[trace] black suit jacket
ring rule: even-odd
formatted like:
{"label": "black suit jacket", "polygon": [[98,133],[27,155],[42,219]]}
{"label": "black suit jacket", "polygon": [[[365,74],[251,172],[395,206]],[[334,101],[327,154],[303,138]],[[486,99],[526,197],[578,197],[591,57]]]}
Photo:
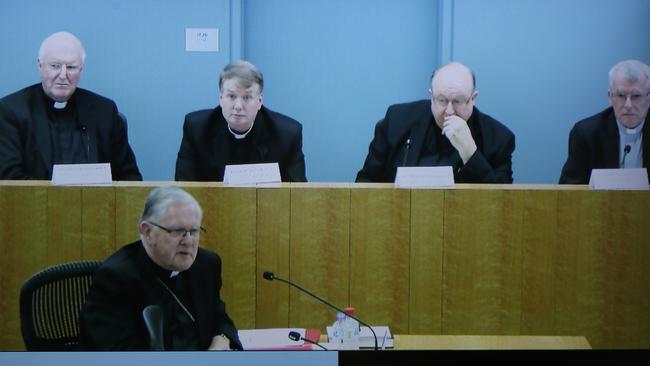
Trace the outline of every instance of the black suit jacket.
{"label": "black suit jacket", "polygon": [[[214,109],[196,111],[186,115],[183,128],[183,138],[178,154],[176,164],[175,179],[179,181],[222,181],[226,165],[230,164],[228,150],[228,141],[230,134],[220,106]],[[282,181],[297,182],[306,182],[304,155],[302,151],[302,125],[290,117],[274,112],[263,106],[258,113],[254,122],[253,128],[246,138],[251,139],[256,149],[256,158],[248,163],[267,163],[278,162]]]}
{"label": "black suit jacket", "polygon": [[[592,169],[616,169],[620,167],[619,157],[620,151],[620,137],[613,108],[609,107],[601,112],[578,122],[574,125],[569,135],[568,152],[568,157],[562,169],[559,184],[588,184]],[[649,131],[650,113],[646,118],[642,133],[643,165],[646,168],[650,157],[650,135]]]}
{"label": "black suit jacket", "polygon": [[[173,300],[168,292],[158,280],[160,268],[148,256],[141,241],[137,241],[121,248],[104,262],[95,274],[92,285],[80,315],[81,341],[84,348],[91,350],[149,350],[149,338],[143,319],[142,312],[145,307],[152,304],[160,305],[164,309],[166,304]],[[224,334],[231,340],[231,346],[241,350],[241,345],[233,322],[226,313],[224,302],[220,299],[221,279],[221,261],[219,255],[200,248],[195,261],[189,269],[181,273],[185,282],[190,284],[189,292],[192,298],[195,320],[198,328],[199,350],[206,350],[215,335]],[[170,350],[171,335],[169,327],[164,325],[165,349]],[[163,318],[167,319],[173,315],[165,313]]]}
{"label": "black suit jacket", "polygon": [[[417,166],[423,147],[427,130],[435,121],[431,111],[431,100],[422,100],[409,103],[392,105],[388,109],[384,118],[377,123],[374,138],[369,147],[369,151],[363,167],[357,174],[356,182],[394,182],[397,166]],[[463,167],[454,172],[455,183],[512,183],[512,154],[515,148],[515,138],[513,133],[498,121],[474,108],[468,124],[478,149]],[[407,150],[406,142],[410,138],[410,144]]]}
{"label": "black suit jacket", "polygon": [[[29,179],[50,180],[52,175],[52,144],[46,107],[46,101],[41,83],[28,87],[0,99],[0,179],[13,179],[20,180]],[[112,180],[142,180],[133,152],[128,142],[126,122],[119,115],[115,103],[111,100],[78,87],[75,92],[78,121],[85,128],[89,162],[100,163],[111,163]]]}

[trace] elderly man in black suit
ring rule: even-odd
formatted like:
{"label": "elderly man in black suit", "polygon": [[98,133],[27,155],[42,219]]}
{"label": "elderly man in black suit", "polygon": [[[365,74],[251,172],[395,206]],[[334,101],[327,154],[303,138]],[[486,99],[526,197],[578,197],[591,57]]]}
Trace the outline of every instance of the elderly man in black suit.
{"label": "elderly man in black suit", "polygon": [[434,72],[431,80],[430,99],[390,106],[384,118],[376,125],[374,138],[370,144],[368,154],[363,167],[357,174],[356,182],[394,182],[398,166],[452,166],[455,183],[513,183],[511,158],[515,147],[515,135],[505,126],[493,118],[479,111],[474,105],[479,94],[475,87],[475,78],[473,72],[466,66],[457,62],[453,62],[443,66]]}
{"label": "elderly man in black suit", "polygon": [[150,305],[158,305],[162,308],[164,345],[165,350],[214,350],[243,349],[234,324],[227,314],[219,293],[222,286],[221,269],[221,259],[217,254],[198,247],[201,231],[202,210],[196,200],[188,193],[177,187],[165,187],[152,190],[147,198],[139,227],[141,240],[124,246],[106,260],[97,271],[80,315],[81,339],[85,348],[92,350],[148,350],[150,341],[142,313],[144,308]]}
{"label": "elderly man in black suit", "polygon": [[113,180],[142,180],[134,154],[129,144],[126,123],[120,116],[115,103],[111,100],[78,87],[86,56],[83,46],[77,37],[67,32],[57,32],[46,38],[41,45],[37,60],[41,83],[32,85],[0,99],[0,179],[51,179],[54,164],[96,163],[110,163]]}
{"label": "elderly man in black suit", "polygon": [[302,150],[302,125],[294,119],[271,110],[263,106],[263,75],[253,64],[246,61],[239,61],[226,66],[220,76],[219,85],[219,107],[196,111],[186,115],[183,128],[183,136],[176,163],[175,179],[181,181],[222,181],[226,165],[260,163],[278,163],[282,181],[297,182],[306,181],[304,156]]}
{"label": "elderly man in black suit", "polygon": [[639,60],[624,60],[610,68],[608,98],[611,106],[600,112],[576,123],[570,132],[567,159],[563,167],[559,181],[560,184],[588,184],[592,169],[640,168],[647,167],[650,160],[650,139],[648,110],[650,106],[650,67]]}

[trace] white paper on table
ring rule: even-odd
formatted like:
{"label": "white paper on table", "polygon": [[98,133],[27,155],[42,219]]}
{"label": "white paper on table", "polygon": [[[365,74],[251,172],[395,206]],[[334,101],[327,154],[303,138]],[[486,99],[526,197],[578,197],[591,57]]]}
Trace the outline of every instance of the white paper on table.
{"label": "white paper on table", "polygon": [[294,331],[300,333],[300,337],[305,337],[306,328],[272,328],[270,329],[259,329],[239,330],[238,335],[244,349],[266,349],[292,347],[305,345],[303,340],[295,341],[288,338],[289,332]]}
{"label": "white paper on table", "polygon": [[395,185],[400,188],[449,188],[454,187],[454,180],[452,166],[437,166],[435,167],[398,167],[395,180]]}
{"label": "white paper on table", "polygon": [[91,164],[56,164],[53,167],[52,182],[53,185],[108,185],[112,184],[112,177],[110,165],[109,163],[95,163]]}
{"label": "white paper on table", "polygon": [[649,186],[647,172],[647,168],[631,168],[627,169],[593,169],[591,173],[589,184],[590,189],[597,190],[648,190]]}
{"label": "white paper on table", "polygon": [[281,182],[281,177],[278,162],[273,163],[251,164],[230,165],[226,165],[224,175],[223,184],[229,186],[278,186]]}

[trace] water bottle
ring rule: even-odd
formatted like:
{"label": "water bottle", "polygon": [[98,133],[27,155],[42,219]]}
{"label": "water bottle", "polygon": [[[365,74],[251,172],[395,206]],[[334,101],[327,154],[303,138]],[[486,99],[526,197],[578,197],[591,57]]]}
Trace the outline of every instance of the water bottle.
{"label": "water bottle", "polygon": [[331,343],[336,343],[339,349],[341,348],[341,344],[343,340],[343,336],[346,316],[341,312],[337,312],[335,321],[332,326],[332,338],[328,341]]}
{"label": "water bottle", "polygon": [[[346,315],[343,322],[343,334],[339,349],[346,350],[358,350],[359,348],[360,330],[358,321]],[[344,309],[345,313],[349,315],[355,315],[355,308],[349,307]]]}

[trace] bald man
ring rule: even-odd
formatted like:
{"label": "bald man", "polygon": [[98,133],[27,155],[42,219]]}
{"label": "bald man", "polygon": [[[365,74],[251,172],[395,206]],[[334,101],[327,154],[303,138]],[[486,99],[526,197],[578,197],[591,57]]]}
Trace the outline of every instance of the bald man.
{"label": "bald man", "polygon": [[479,92],[475,89],[475,74],[466,66],[457,62],[452,62],[441,67],[433,73],[429,91],[430,99],[389,106],[384,118],[377,123],[374,138],[370,144],[368,154],[363,167],[357,174],[356,182],[394,182],[397,166],[452,166],[455,183],[512,183],[512,154],[515,148],[515,138],[513,133],[497,120],[479,111],[475,105]]}
{"label": "bald man", "polygon": [[83,70],[86,56],[83,45],[77,37],[67,32],[57,32],[46,38],[39,49],[37,64],[41,81],[0,99],[0,179],[30,180],[51,180],[53,164],[110,163],[113,180],[142,180],[134,154],[128,142],[126,121],[120,117],[116,104],[111,100],[86,90],[77,87]]}

